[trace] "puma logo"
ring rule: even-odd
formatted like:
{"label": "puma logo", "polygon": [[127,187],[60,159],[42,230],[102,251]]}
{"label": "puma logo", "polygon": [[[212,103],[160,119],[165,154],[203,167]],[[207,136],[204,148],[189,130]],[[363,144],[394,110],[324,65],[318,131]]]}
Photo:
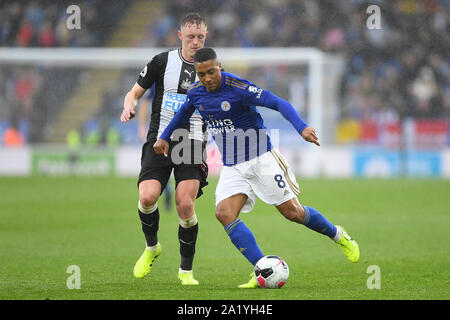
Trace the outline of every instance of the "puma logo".
{"label": "puma logo", "polygon": [[188,70],[184,69],[184,73],[185,71],[189,76],[190,78],[192,75],[192,74],[194,71],[189,72]]}

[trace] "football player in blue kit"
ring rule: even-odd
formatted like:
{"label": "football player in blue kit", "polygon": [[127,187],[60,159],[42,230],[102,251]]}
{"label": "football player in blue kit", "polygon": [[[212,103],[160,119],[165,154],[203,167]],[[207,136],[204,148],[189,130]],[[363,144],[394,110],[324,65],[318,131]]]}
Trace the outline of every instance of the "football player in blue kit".
{"label": "football player in blue kit", "polygon": [[[269,91],[261,89],[252,83],[233,74],[222,71],[214,50],[210,48],[198,49],[194,56],[194,63],[199,81],[193,84],[187,95],[187,99],[154,145],[155,153],[168,155],[168,142],[174,130],[186,123],[195,110],[198,110],[205,121],[222,155],[223,166],[215,193],[216,201],[216,216],[235,246],[253,266],[264,256],[252,232],[239,217],[240,212],[250,212],[253,208],[257,197],[269,204],[274,205],[283,216],[289,220],[303,225],[334,240],[351,262],[358,262],[360,255],[358,244],[342,227],[331,223],[317,210],[308,206],[301,205],[297,198],[301,191],[287,162],[277,149],[273,147],[269,137],[266,133],[263,119],[255,106],[266,107],[278,111],[289,121],[304,140],[320,146],[315,130],[304,122],[290,103],[278,97]],[[242,288],[257,288],[258,284],[252,273],[250,281],[238,287]]]}

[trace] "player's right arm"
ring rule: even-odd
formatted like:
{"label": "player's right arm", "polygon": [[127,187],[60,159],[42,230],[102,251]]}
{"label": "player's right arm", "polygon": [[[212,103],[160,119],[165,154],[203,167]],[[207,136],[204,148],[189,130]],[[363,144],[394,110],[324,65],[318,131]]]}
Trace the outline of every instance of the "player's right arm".
{"label": "player's right arm", "polygon": [[136,114],[135,109],[138,103],[138,101],[144,94],[146,90],[151,88],[153,84],[158,77],[163,71],[163,66],[160,60],[159,54],[157,55],[144,67],[139,76],[137,81],[132,88],[127,94],[124,101],[124,107],[123,111],[121,115],[121,121],[126,122],[133,118]]}
{"label": "player's right arm", "polygon": [[136,114],[135,109],[138,103],[138,101],[144,94],[146,90],[146,89],[142,88],[138,83],[135,83],[131,90],[126,94],[124,102],[124,108],[120,118],[122,123],[126,122],[132,119],[135,115]]}

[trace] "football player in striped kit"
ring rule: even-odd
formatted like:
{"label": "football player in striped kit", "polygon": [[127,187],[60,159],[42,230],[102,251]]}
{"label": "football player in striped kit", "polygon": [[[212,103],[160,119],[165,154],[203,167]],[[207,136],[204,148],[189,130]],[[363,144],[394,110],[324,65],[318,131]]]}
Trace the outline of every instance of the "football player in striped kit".
{"label": "football player in striped kit", "polygon": [[[173,170],[175,181],[175,201],[179,219],[179,225],[178,234],[181,260],[178,274],[178,278],[182,285],[197,285],[198,281],[193,276],[193,264],[198,228],[197,216],[194,210],[195,199],[202,195],[202,188],[207,185],[207,165],[203,158],[203,153],[206,143],[205,135],[206,127],[199,113],[194,113],[183,127],[189,131],[188,140],[194,151],[191,160],[183,163],[173,163],[170,159],[155,153],[152,146],[159,137],[180,107],[186,99],[186,94],[192,83],[197,81],[193,58],[196,51],[203,47],[208,33],[205,19],[197,13],[189,13],[181,20],[178,36],[181,41],[181,48],[161,53],[153,57],[151,61],[144,67],[132,89],[126,94],[121,120],[124,124],[135,116],[135,107],[144,93],[154,85],[154,96],[151,109],[150,122],[146,143],[142,146],[141,169],[138,180],[139,197],[138,210],[146,243],[145,250],[136,263],[133,272],[135,277],[142,278],[149,274],[154,261],[163,251],[158,239],[159,219],[158,200],[167,183]],[[177,145],[177,141],[169,139],[171,151]]]}

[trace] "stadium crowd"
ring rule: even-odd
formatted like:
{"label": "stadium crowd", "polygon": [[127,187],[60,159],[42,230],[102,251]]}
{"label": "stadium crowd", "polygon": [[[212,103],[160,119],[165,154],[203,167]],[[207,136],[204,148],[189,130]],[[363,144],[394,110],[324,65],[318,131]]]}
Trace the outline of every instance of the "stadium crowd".
{"label": "stadium crowd", "polygon": [[[113,31],[117,21],[127,4],[125,0],[116,1],[113,7],[108,0],[82,1],[76,2],[82,15],[82,29],[69,30],[66,25],[69,14],[66,9],[74,2],[66,0],[57,1],[47,0],[13,0],[0,2],[0,47],[32,48],[37,47],[91,47],[102,46]],[[75,83],[78,76],[73,70],[61,68],[46,68],[34,66],[24,66],[16,67],[0,64],[0,131],[0,144],[22,144],[26,141],[31,142],[41,142],[46,124],[54,118],[58,111],[57,107],[64,98],[70,94],[70,87]],[[20,139],[5,139],[11,136],[20,136]]]}
{"label": "stadium crowd", "polygon": [[[226,46],[245,47],[290,47],[294,46],[317,47],[325,51],[343,54],[346,60],[346,69],[342,83],[342,116],[361,118],[387,115],[396,116],[432,117],[445,115],[450,117],[450,59],[448,47],[450,40],[450,3],[445,0],[435,0],[363,1],[359,0],[339,1],[327,0],[317,1],[273,0],[259,1],[257,6],[254,2],[239,0],[225,1],[209,1],[204,10],[208,18],[208,26],[211,36],[208,40],[208,44],[216,47]],[[195,4],[195,0],[177,0],[167,2],[166,12],[151,29],[155,45],[172,47],[178,44],[172,28],[167,27],[175,25],[179,14],[188,10]],[[371,4],[379,5],[381,14],[381,30],[368,29],[366,22],[369,15],[366,11]]]}
{"label": "stadium crowd", "polygon": [[[101,45],[109,34],[108,30],[115,25],[116,19],[121,13],[126,3],[123,1],[115,1],[113,6],[110,1],[105,0],[75,1],[61,0],[57,1],[47,0],[13,0],[0,2],[0,46],[13,47],[89,47]],[[82,23],[83,27],[75,31],[68,29],[66,24],[68,15],[73,11],[67,12],[68,7],[75,3],[78,6],[82,15]]]}
{"label": "stadium crowd", "polygon": [[[327,52],[341,54],[346,62],[340,89],[341,120],[349,119],[382,121],[403,119],[407,117],[424,118],[450,118],[450,59],[448,47],[450,18],[449,0],[428,0],[420,1],[408,0],[390,1],[386,0],[372,1],[353,0],[343,1],[324,0],[318,1],[273,0],[251,1],[239,0],[219,1],[170,0],[165,2],[157,17],[149,17],[147,38],[141,41],[140,46],[174,47],[180,46],[176,35],[177,21],[185,12],[193,10],[200,12],[207,18],[210,35],[206,45],[214,47],[317,47]],[[16,1],[0,5],[0,46],[101,46],[108,34],[108,25],[118,20],[103,17],[116,14],[105,1],[83,1],[86,8],[86,33],[68,33],[64,26],[68,1]],[[0,82],[9,84],[0,88],[0,99],[12,99],[21,103],[25,109],[30,108],[30,96],[37,93],[41,81],[39,72],[10,74],[1,71]],[[381,8],[381,29],[368,29],[366,22],[370,14],[365,11],[373,3]],[[0,111],[0,119],[6,116],[15,119],[11,113]]]}

